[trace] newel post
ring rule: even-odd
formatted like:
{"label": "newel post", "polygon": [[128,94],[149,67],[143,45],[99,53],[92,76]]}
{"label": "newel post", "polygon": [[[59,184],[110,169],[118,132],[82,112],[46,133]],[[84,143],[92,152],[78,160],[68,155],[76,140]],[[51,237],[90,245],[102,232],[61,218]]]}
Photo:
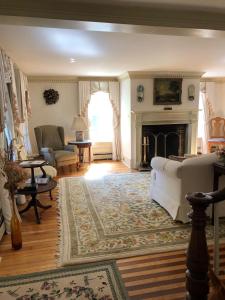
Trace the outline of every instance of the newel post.
{"label": "newel post", "polygon": [[186,288],[187,292],[186,299],[189,300],[207,300],[209,291],[209,283],[208,272],[209,258],[205,232],[206,220],[206,215],[205,211],[211,199],[209,195],[201,193],[194,193],[186,195],[186,198],[189,202],[192,207],[193,211],[189,215],[192,220],[192,228],[191,235],[187,252],[187,260],[186,264],[187,268],[186,273]]}

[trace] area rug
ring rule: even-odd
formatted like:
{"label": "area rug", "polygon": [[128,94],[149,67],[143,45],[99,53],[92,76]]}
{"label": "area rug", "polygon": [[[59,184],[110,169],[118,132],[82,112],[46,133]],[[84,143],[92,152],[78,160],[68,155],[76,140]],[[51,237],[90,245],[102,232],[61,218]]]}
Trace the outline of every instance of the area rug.
{"label": "area rug", "polygon": [[[180,249],[186,247],[190,234],[191,225],[184,225],[178,222],[174,222],[167,212],[155,202],[151,200],[149,195],[150,189],[150,173],[130,173],[126,174],[119,174],[109,175],[95,179],[86,179],[83,177],[70,177],[59,179],[59,187],[60,195],[58,200],[59,208],[60,237],[59,254],[59,264],[64,265],[119,258],[146,254],[154,252]],[[223,223],[220,227],[221,234],[225,237],[225,227]],[[207,232],[208,238],[212,238],[212,229]]]}
{"label": "area rug", "polygon": [[0,277],[0,299],[9,300],[15,299],[18,300],[53,300],[57,299],[100,300],[126,300],[128,297],[124,287],[119,273],[116,266],[115,262],[104,262],[100,263],[96,263],[88,266],[84,265],[80,266],[63,268],[39,273],[35,273],[10,277]]}

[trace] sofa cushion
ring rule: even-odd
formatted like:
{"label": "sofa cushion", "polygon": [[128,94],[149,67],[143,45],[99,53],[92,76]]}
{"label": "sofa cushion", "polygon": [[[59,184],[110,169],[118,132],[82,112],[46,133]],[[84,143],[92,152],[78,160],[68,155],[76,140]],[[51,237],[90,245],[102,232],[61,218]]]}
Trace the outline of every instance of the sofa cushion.
{"label": "sofa cushion", "polygon": [[165,158],[159,157],[155,157],[151,160],[151,164],[152,168],[158,171],[165,172],[169,175],[167,176],[174,176],[176,177],[178,173],[178,168],[182,167],[181,166],[181,162],[176,161]]}

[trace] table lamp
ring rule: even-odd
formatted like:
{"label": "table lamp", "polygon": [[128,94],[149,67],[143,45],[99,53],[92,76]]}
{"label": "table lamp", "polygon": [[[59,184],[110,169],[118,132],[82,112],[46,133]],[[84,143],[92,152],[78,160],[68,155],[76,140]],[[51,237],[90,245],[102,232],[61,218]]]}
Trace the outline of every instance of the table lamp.
{"label": "table lamp", "polygon": [[84,139],[84,131],[86,131],[88,130],[88,126],[86,121],[85,118],[79,115],[74,117],[73,122],[71,128],[71,129],[75,131],[75,135],[76,141],[83,141]]}

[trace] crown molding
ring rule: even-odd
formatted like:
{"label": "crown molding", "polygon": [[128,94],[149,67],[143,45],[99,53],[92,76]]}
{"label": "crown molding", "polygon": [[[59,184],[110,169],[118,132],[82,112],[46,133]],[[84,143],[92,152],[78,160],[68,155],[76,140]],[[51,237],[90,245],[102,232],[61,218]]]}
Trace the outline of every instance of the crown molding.
{"label": "crown molding", "polygon": [[130,79],[151,78],[177,78],[194,79],[192,78],[200,79],[204,73],[202,72],[195,72],[177,71],[130,71],[129,70],[128,75]]}
{"label": "crown molding", "polygon": [[131,4],[127,3],[107,3],[106,1],[102,3],[94,3],[90,0],[89,2],[62,0],[55,1],[47,0],[32,1],[28,0],[0,0],[0,11],[2,16],[12,16],[23,17],[40,18],[62,20],[68,20],[105,23],[108,24],[125,24],[162,27],[180,28],[199,29],[205,37],[211,35],[210,30],[225,30],[225,9],[212,10],[214,9],[204,10],[200,8],[190,8],[177,5],[164,5],[150,4],[145,6],[138,3]]}
{"label": "crown molding", "polygon": [[118,78],[116,77],[99,76],[96,77],[94,76],[81,76],[77,77],[78,79],[78,81],[118,81]]}
{"label": "crown molding", "polygon": [[129,72],[126,72],[124,73],[119,76],[118,75],[118,80],[121,81],[121,80],[130,79],[130,77],[128,73]]}
{"label": "crown molding", "polygon": [[206,77],[204,78],[205,77],[201,78],[200,82],[212,82],[221,83],[225,83],[225,77]]}
{"label": "crown molding", "polygon": [[77,83],[78,81],[78,77],[74,76],[28,76],[28,82],[47,82],[62,83],[62,82],[69,83]]}
{"label": "crown molding", "polygon": [[74,76],[28,76],[28,82],[38,82],[42,81],[47,82],[55,82],[59,83],[61,82],[72,83],[76,83],[79,81],[118,81],[118,78],[116,77],[109,77],[105,76],[101,77],[100,76],[96,77],[78,76],[80,77]]}

